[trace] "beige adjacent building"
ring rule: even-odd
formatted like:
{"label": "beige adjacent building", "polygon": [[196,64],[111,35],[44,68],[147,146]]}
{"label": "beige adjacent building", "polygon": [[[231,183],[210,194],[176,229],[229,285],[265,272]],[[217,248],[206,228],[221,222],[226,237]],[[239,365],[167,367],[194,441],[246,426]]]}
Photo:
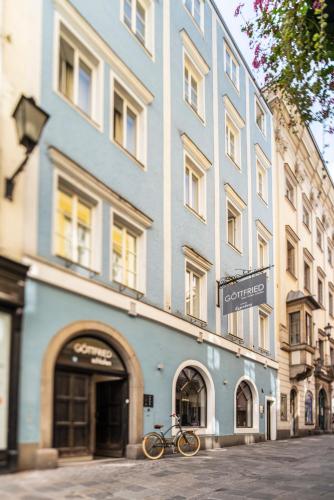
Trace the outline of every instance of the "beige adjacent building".
{"label": "beige adjacent building", "polygon": [[332,383],[334,379],[334,315],[333,308],[334,286],[334,187],[314,138],[306,126],[292,125],[288,108],[276,97],[270,101],[274,116],[275,149],[274,154],[274,188],[276,199],[275,233],[276,325],[277,350],[279,360],[278,415],[277,438],[306,435],[319,431],[329,431],[332,427]]}

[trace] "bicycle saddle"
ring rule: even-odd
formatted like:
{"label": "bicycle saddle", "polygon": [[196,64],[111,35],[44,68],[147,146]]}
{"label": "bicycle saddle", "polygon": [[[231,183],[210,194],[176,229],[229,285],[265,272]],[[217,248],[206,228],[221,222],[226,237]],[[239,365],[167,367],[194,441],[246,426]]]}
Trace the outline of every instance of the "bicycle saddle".
{"label": "bicycle saddle", "polygon": [[156,424],[154,426],[155,429],[160,429],[164,427],[164,425]]}

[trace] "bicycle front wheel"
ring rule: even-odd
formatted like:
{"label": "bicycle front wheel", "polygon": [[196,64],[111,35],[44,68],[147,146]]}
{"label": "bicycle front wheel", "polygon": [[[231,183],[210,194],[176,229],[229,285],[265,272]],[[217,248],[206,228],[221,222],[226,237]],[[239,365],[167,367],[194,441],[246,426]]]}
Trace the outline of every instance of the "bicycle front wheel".
{"label": "bicycle front wheel", "polygon": [[200,448],[200,440],[198,436],[194,433],[192,432],[183,432],[179,437],[177,441],[177,448],[180,453],[185,456],[189,457],[193,456],[197,454]]}
{"label": "bicycle front wheel", "polygon": [[142,442],[142,448],[144,453],[146,457],[152,460],[158,459],[163,455],[164,451],[164,442],[160,434],[152,432],[145,435]]}

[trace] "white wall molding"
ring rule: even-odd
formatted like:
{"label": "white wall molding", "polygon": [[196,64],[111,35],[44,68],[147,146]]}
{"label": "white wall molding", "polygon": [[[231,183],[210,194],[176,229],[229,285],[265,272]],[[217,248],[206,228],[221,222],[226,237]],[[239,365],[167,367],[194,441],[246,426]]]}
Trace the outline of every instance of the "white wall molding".
{"label": "white wall molding", "polygon": [[215,333],[203,329],[183,319],[173,315],[163,310],[140,301],[116,291],[111,287],[96,280],[80,276],[70,269],[66,269],[59,265],[51,263],[42,258],[34,256],[26,255],[22,262],[30,266],[28,277],[33,280],[53,286],[67,291],[119,309],[128,312],[131,307],[131,303],[135,303],[138,316],[149,319],[190,336],[196,341],[201,332],[203,341],[211,344],[233,353],[267,366],[276,370],[278,369],[278,362],[228,340]]}

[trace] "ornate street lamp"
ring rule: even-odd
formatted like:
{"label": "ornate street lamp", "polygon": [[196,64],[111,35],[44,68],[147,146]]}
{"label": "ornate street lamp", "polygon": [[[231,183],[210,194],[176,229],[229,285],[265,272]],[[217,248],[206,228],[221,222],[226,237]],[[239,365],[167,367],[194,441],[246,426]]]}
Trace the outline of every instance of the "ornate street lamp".
{"label": "ornate street lamp", "polygon": [[49,117],[49,114],[39,107],[36,104],[32,97],[28,98],[26,96],[22,95],[14,111],[12,116],[15,120],[18,138],[19,143],[23,145],[26,150],[26,154],[25,158],[11,177],[6,178],[5,191],[5,197],[12,202],[15,183],[14,182],[17,175],[22,172],[33,150],[38,143],[43,129]]}
{"label": "ornate street lamp", "polygon": [[332,328],[332,324],[331,326],[329,322],[328,323],[324,328],[324,330],[326,334],[328,337],[329,339],[331,336],[331,331],[333,327]]}

